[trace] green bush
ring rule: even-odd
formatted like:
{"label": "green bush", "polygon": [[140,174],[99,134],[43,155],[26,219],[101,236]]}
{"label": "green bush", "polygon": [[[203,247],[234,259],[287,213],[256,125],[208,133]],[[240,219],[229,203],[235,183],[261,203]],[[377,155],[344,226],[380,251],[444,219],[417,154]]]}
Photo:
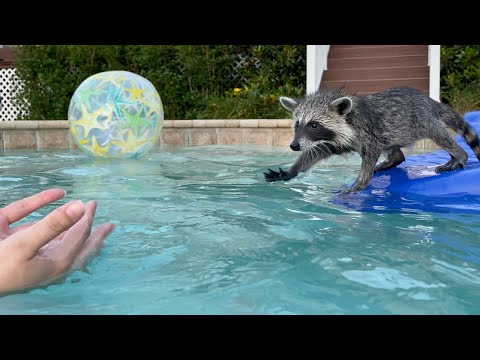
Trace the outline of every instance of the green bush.
{"label": "green bush", "polygon": [[[177,45],[143,46],[139,45],[93,46],[52,45],[32,46],[19,46],[15,65],[19,76],[24,81],[24,89],[17,94],[16,103],[29,111],[26,118],[38,120],[49,119],[66,119],[69,100],[76,89],[84,79],[98,72],[114,70],[127,70],[143,76],[152,82],[159,92],[164,106],[166,119],[227,118],[281,118],[286,116],[279,103],[270,101],[280,95],[298,96],[305,92],[306,70],[306,46],[284,45]],[[232,96],[234,88],[242,89],[243,93]]]}
{"label": "green bush", "polygon": [[[150,80],[160,93],[164,106],[166,119],[225,118],[281,118],[289,116],[277,102],[278,95],[299,96],[305,94],[306,66],[306,46],[292,45],[169,45],[153,46],[129,45],[107,46],[44,45],[40,46],[22,46],[18,48],[16,66],[19,74],[25,85],[23,91],[19,92],[16,99],[17,104],[28,110],[27,119],[66,119],[69,100],[76,89],[84,79],[98,72],[113,70],[128,70],[143,76]],[[441,45],[441,99],[461,112],[478,109],[480,96],[480,45]],[[234,93],[235,87],[242,91]]]}
{"label": "green bush", "polygon": [[461,113],[473,110],[478,110],[480,106],[480,45],[442,45],[441,50],[441,95],[442,101],[449,104]]}
{"label": "green bush", "polygon": [[260,118],[267,119],[275,119],[279,118],[284,119],[290,116],[284,108],[280,104],[277,96],[273,94],[267,95],[261,95],[257,89],[251,89],[246,86],[243,89],[236,88],[231,91],[226,92],[225,96],[215,96],[209,97],[208,101],[204,110],[197,112],[197,119],[256,119]]}
{"label": "green bush", "polygon": [[470,111],[480,109],[480,82],[476,81],[471,83],[462,89],[453,89],[450,93],[449,99],[449,103],[458,113],[463,114]]}

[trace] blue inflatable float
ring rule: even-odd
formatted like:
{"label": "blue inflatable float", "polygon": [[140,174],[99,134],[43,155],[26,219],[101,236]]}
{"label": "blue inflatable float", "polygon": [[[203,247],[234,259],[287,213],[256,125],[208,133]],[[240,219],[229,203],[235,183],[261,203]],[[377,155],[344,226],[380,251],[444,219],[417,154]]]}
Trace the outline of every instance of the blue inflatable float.
{"label": "blue inflatable float", "polygon": [[[374,175],[371,184],[367,189],[351,194],[338,194],[333,198],[334,203],[353,210],[379,212],[418,211],[480,213],[480,162],[461,136],[457,135],[456,140],[467,152],[469,156],[466,169],[438,174],[434,171],[436,166],[446,163],[451,157],[446,151],[442,150],[426,154],[406,157],[406,161],[397,167]],[[480,135],[480,111],[466,113],[464,118]]]}

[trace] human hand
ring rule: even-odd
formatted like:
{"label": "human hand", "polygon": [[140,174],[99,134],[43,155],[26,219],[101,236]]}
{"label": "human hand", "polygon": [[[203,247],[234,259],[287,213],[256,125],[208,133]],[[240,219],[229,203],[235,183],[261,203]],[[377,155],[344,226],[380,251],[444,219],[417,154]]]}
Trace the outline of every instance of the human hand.
{"label": "human hand", "polygon": [[10,225],[45,205],[60,199],[66,194],[60,189],[50,189],[8,205],[0,210],[0,294],[29,289],[35,287],[48,285],[59,280],[73,270],[82,269],[93,255],[98,252],[103,243],[104,238],[113,230],[114,225],[110,223],[101,224],[92,232],[92,225],[96,209],[96,201],[90,201],[84,204],[80,201],[72,201],[56,209],[39,221],[34,223],[11,227]]}

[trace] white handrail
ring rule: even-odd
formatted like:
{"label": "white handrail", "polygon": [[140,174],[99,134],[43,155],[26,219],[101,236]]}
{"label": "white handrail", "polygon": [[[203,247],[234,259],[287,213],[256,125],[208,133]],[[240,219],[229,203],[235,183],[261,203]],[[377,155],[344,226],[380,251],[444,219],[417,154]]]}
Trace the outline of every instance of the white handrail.
{"label": "white handrail", "polygon": [[441,45],[428,45],[428,54],[429,76],[429,96],[436,101],[440,101],[440,77]]}
{"label": "white handrail", "polygon": [[307,94],[314,93],[319,88],[324,70],[327,70],[328,56],[330,45],[307,45],[307,78],[306,80]]}

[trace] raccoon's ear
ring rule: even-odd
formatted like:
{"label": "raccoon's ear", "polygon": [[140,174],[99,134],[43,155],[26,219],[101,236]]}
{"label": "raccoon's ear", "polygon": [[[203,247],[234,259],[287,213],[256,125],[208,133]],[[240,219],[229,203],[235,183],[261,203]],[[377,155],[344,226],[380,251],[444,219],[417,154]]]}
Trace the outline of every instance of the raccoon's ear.
{"label": "raccoon's ear", "polygon": [[330,105],[331,109],[335,111],[340,115],[344,115],[348,114],[351,110],[353,105],[352,100],[348,97],[340,97],[342,98],[337,99],[330,103]]}
{"label": "raccoon's ear", "polygon": [[288,111],[293,112],[296,107],[299,104],[293,99],[288,97],[284,97],[282,95],[279,99],[280,103],[284,106],[283,107],[287,109]]}

